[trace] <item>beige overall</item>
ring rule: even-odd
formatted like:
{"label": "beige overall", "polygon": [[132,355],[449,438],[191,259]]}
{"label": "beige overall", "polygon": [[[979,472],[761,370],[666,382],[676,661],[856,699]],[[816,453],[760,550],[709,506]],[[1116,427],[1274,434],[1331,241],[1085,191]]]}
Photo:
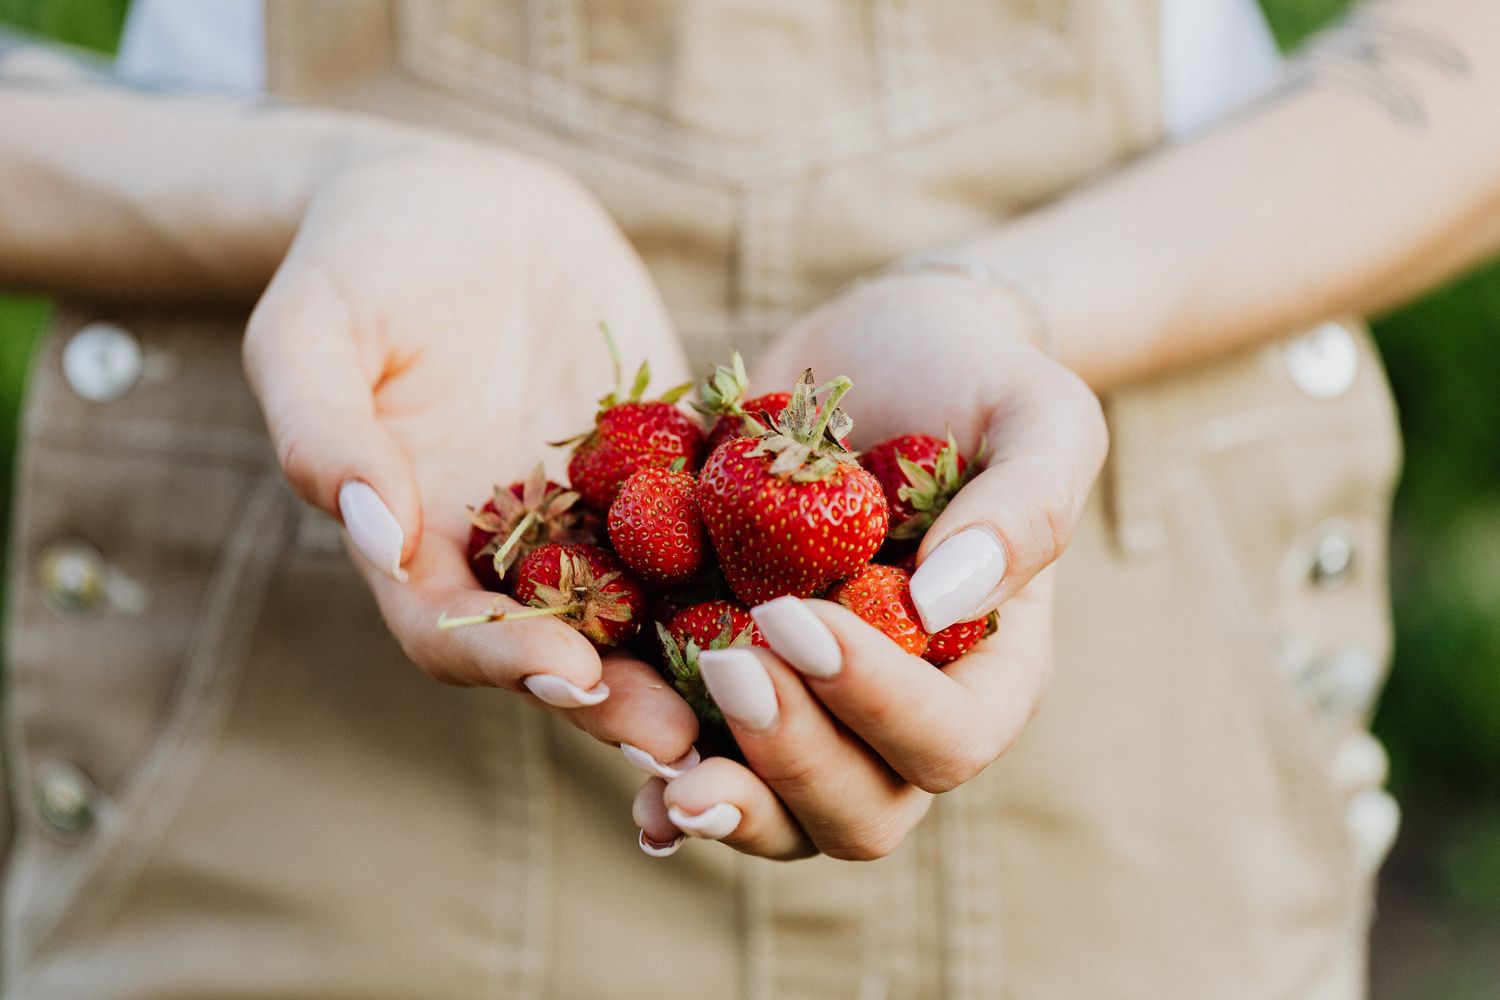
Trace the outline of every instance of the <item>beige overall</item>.
{"label": "beige overall", "polygon": [[[611,751],[504,693],[441,688],[404,661],[339,547],[336,525],[298,505],[281,483],[237,359],[241,318],[74,307],[62,309],[31,379],[10,556],[6,722],[11,835],[3,911],[5,996],[18,1000],[329,998],[380,1000],[774,998],[1088,1000],[1349,1000],[1362,994],[1371,880],[1382,846],[1354,834],[1385,815],[1379,751],[1362,732],[1385,665],[1384,528],[1398,448],[1380,366],[1357,324],[1332,324],[1112,396],[1113,455],[1061,575],[1056,686],[1019,748],[939,805],[896,854],[875,864],[749,861],[716,844],[691,843],[666,862],[639,853],[628,803],[642,777]],[[1158,141],[1155,9],[1149,0],[270,0],[271,87],[287,97],[447,125],[557,161],[593,187],[643,252],[699,365],[737,345],[752,354],[789,319],[853,277],[908,252],[966,236],[1073,186]]]}

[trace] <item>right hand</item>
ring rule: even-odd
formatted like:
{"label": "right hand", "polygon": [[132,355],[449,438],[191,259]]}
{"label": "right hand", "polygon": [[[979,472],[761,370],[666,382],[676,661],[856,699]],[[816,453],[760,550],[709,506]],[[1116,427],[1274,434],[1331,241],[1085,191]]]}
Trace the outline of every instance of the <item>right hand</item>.
{"label": "right hand", "polygon": [[597,203],[574,181],[539,165],[490,148],[435,140],[341,170],[314,193],[290,250],[250,320],[244,342],[244,364],[264,412],[285,475],[301,498],[345,522],[346,538],[392,632],[422,671],[441,682],[501,687],[564,709],[571,721],[607,743],[630,743],[662,762],[686,756],[698,731],[692,711],[649,666],[623,654],[602,658],[580,634],[554,619],[524,620],[439,632],[438,616],[483,613],[498,597],[480,589],[466,561],[467,506],[487,499],[493,484],[519,479],[540,458],[544,441],[568,437],[587,427],[613,374],[597,325],[608,321],[629,364],[649,355],[660,387],[686,380],[683,354],[642,263]]}

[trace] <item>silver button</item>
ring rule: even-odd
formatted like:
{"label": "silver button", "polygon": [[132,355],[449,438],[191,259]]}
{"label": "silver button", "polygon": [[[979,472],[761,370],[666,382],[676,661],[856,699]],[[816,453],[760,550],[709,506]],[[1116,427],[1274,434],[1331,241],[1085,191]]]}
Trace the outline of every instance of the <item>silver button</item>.
{"label": "silver button", "polygon": [[1313,702],[1325,712],[1364,714],[1372,708],[1379,691],[1383,674],[1381,661],[1369,651],[1355,646],[1339,647],[1312,663],[1302,676],[1302,686]]}
{"label": "silver button", "polygon": [[108,571],[104,558],[95,547],[84,541],[69,539],[51,543],[42,552],[38,567],[38,574],[43,596],[54,608],[66,612],[88,611],[98,605],[105,596]]}
{"label": "silver button", "polygon": [[1328,322],[1283,343],[1283,358],[1288,375],[1296,386],[1309,396],[1318,399],[1333,399],[1343,395],[1353,386],[1359,370],[1359,349],[1351,332],[1339,322]]}
{"label": "silver button", "polygon": [[69,761],[60,759],[47,759],[40,762],[34,771],[34,791],[38,816],[46,830],[54,836],[65,841],[76,840],[90,829],[96,817],[97,792],[94,785],[78,766]]}
{"label": "silver button", "polygon": [[1352,577],[1355,567],[1355,548],[1352,529],[1345,521],[1329,521],[1315,532],[1309,576],[1311,583],[1322,589],[1337,589],[1345,585]]}
{"label": "silver button", "polygon": [[101,403],[117,400],[130,391],[139,379],[144,365],[144,358],[140,343],[130,331],[114,323],[96,322],[87,325],[74,334],[65,346],[62,355],[62,364],[65,376],[72,389],[82,398]]}
{"label": "silver button", "polygon": [[1336,788],[1351,793],[1380,788],[1388,778],[1389,764],[1388,757],[1382,744],[1369,733],[1361,730],[1345,738],[1336,749],[1330,767],[1330,779]]}
{"label": "silver button", "polygon": [[1345,814],[1346,828],[1350,837],[1356,866],[1363,872],[1371,873],[1380,867],[1395,841],[1400,826],[1400,807],[1386,791],[1370,790],[1355,795],[1351,800]]}

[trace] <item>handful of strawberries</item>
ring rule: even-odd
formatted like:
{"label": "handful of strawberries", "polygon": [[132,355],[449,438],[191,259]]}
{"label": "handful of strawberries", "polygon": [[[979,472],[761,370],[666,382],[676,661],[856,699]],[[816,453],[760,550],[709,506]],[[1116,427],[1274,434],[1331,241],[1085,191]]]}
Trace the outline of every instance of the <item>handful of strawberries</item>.
{"label": "handful of strawberries", "polygon": [[651,374],[643,363],[627,398],[613,392],[602,399],[592,430],[570,439],[569,488],[549,480],[540,464],[527,480],[499,488],[472,516],[468,552],[476,578],[488,589],[509,594],[526,608],[441,621],[442,627],[555,615],[603,649],[628,644],[659,667],[705,723],[722,726],[721,716],[698,673],[699,652],[734,645],[765,645],[748,608],[784,595],[835,600],[886,634],[904,650],[940,666],[961,657],[996,626],[995,615],[928,633],[921,626],[908,586],[920,537],[974,471],[953,442],[924,434],[901,435],[858,455],[845,445],[854,422],[839,405],[852,385],[842,376],[821,385],[805,370],[792,390],[745,399],[748,379],[738,354],[730,365],[718,365],[699,387],[692,407],[708,421],[707,431],[677,403],[692,387],[683,385],[655,399],[643,399]]}

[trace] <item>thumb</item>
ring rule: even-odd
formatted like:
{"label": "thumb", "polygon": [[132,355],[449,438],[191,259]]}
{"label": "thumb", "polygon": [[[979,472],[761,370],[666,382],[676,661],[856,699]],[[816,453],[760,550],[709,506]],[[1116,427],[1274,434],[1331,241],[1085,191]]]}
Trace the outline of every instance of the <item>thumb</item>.
{"label": "thumb", "polygon": [[242,346],[246,373],[259,400],[284,475],[300,498],[340,520],[355,548],[378,570],[403,583],[407,577],[402,565],[414,551],[420,535],[422,516],[410,458],[377,418],[373,388],[382,374],[361,357],[353,335],[352,315],[340,296],[323,282],[302,282],[283,274],[274,281],[251,316]]}
{"label": "thumb", "polygon": [[1067,546],[1107,450],[1107,433],[1097,398],[1074,374],[1048,360],[1040,370],[1013,389],[985,420],[987,439],[995,444],[984,469],[952,499],[924,537],[909,589],[926,631],[935,632],[954,623],[981,617],[1021,590],[1039,572],[1055,561]]}

